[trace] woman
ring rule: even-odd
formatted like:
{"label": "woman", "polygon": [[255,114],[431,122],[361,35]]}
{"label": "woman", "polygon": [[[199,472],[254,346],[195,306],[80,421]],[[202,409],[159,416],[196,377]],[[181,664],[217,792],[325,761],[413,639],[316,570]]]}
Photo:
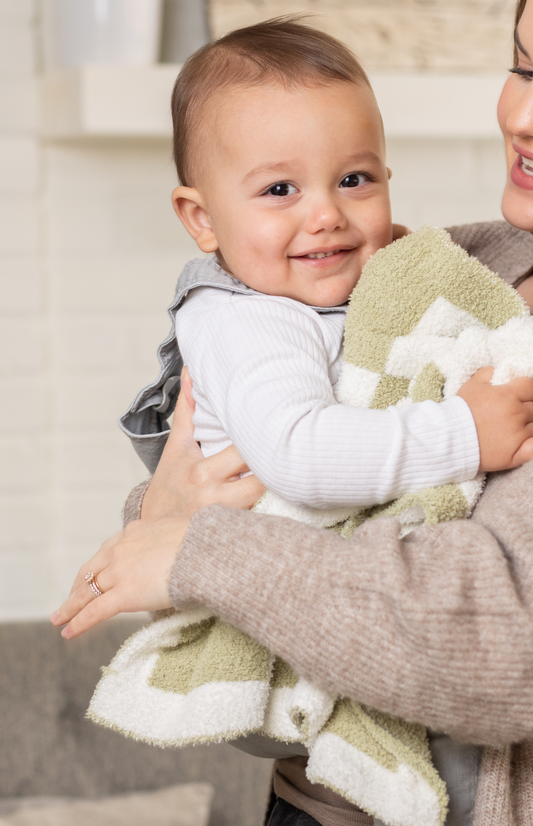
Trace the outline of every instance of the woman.
{"label": "woman", "polygon": [[[533,475],[533,463],[491,479],[471,520],[422,528],[401,541],[395,520],[379,520],[362,526],[349,541],[317,531],[284,520],[212,506],[190,515],[212,501],[247,509],[262,491],[254,477],[230,481],[245,469],[233,449],[203,461],[191,436],[190,401],[182,392],[167,448],[143,500],[142,517],[104,544],[100,552],[81,569],[68,602],[51,618],[56,625],[69,621],[63,636],[72,637],[119,611],[152,610],[198,601],[266,645],[301,674],[326,688],[474,744],[484,744],[482,768],[478,778],[477,751],[466,748],[455,759],[469,774],[458,793],[449,823],[508,826],[533,822],[533,514],[528,501]],[[516,60],[499,102],[498,117],[506,142],[508,179],[501,207],[511,225],[477,225],[452,230],[453,238],[515,285],[530,304],[533,300],[532,260],[533,197],[533,0],[519,0],[516,16]],[[97,601],[82,577],[89,570],[95,571],[103,594]],[[128,518],[138,517],[144,485],[128,500]],[[450,755],[455,747],[448,738],[436,739]]]}

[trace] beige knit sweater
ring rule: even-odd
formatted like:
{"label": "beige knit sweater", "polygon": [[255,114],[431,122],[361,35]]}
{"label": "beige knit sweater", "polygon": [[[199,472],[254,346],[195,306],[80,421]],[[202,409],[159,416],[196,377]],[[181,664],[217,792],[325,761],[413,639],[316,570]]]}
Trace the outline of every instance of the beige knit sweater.
{"label": "beige knit sweater", "polygon": [[[533,822],[533,509],[529,501],[533,490],[533,462],[515,471],[493,475],[471,519],[422,528],[399,540],[399,523],[393,519],[367,522],[348,540],[289,520],[211,506],[194,515],[171,574],[170,593],[176,609],[197,601],[253,637],[289,663],[296,672],[325,688],[387,712],[447,733],[460,740],[485,745],[473,826],[531,826]],[[533,237],[500,222],[452,229],[452,238],[513,284],[533,262]],[[126,509],[126,520],[138,516],[143,486],[133,491]]]}

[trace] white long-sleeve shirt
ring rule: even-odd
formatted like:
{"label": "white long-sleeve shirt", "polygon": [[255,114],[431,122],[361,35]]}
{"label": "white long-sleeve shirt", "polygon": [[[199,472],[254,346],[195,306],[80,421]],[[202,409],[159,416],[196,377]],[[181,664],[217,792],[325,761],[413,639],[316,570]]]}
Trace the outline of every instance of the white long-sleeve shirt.
{"label": "white long-sleeve shirt", "polygon": [[464,481],[475,477],[479,464],[479,448],[474,420],[466,403],[459,396],[440,403],[426,401],[402,409],[372,410],[337,404],[333,390],[341,371],[344,312],[321,314],[293,299],[263,295],[243,295],[207,287],[191,291],[176,315],[176,332],[181,353],[192,377],[196,409],[194,417],[195,435],[206,457],[216,453],[233,443],[254,474],[269,488],[295,504],[321,508],[347,505],[364,506],[379,504],[429,486]]}

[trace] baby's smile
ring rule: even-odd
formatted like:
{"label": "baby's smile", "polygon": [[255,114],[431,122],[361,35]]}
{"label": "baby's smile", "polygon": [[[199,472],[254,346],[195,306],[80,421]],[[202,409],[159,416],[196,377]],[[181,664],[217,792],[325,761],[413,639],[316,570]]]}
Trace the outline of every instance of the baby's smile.
{"label": "baby's smile", "polygon": [[338,254],[342,252],[342,250],[338,250],[326,251],[322,251],[304,254],[300,256],[293,256],[295,257],[299,257],[311,259],[321,259],[330,257]]}

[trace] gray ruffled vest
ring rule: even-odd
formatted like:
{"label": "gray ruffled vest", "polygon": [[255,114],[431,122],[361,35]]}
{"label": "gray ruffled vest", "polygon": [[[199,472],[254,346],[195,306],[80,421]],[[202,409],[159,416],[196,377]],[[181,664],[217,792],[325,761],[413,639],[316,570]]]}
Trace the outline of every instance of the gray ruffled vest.
{"label": "gray ruffled vest", "polygon": [[[177,344],[174,327],[175,314],[190,291],[200,287],[212,287],[239,294],[256,295],[261,294],[226,273],[215,260],[194,259],[186,265],[178,281],[174,299],[168,310],[172,323],[171,332],[158,348],[158,357],[161,369],[157,379],[146,387],[138,394],[128,410],[119,420],[119,425],[130,439],[136,452],[151,473],[155,471],[170,431],[168,419],[174,409],[180,387],[180,376],[183,365],[183,360]],[[319,313],[346,311],[346,305],[326,308],[311,307]]]}

